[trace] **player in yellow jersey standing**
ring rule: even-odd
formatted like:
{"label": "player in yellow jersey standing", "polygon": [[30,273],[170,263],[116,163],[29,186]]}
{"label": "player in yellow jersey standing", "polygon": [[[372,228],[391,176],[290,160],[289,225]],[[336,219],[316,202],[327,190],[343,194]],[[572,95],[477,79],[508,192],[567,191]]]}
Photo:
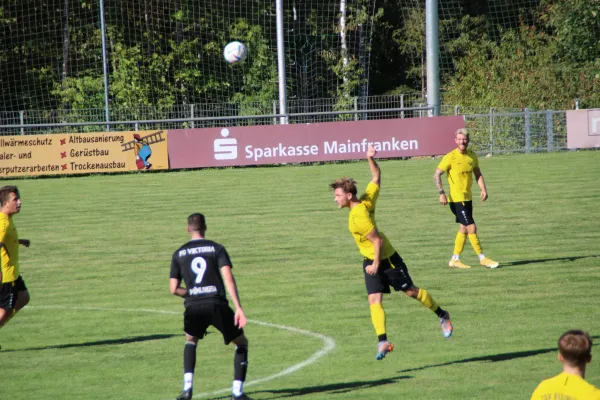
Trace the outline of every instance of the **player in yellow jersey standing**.
{"label": "player in yellow jersey standing", "polygon": [[[459,224],[459,229],[455,241],[454,253],[449,263],[449,267],[466,269],[471,267],[460,260],[460,255],[464,248],[467,237],[478,256],[481,265],[493,269],[498,267],[499,263],[485,256],[482,249],[477,233],[477,227],[473,218],[472,195],[473,174],[481,191],[480,195],[481,201],[486,201],[488,197],[486,185],[479,166],[477,154],[467,148],[469,143],[469,135],[466,129],[458,129],[455,134],[455,141],[457,148],[444,156],[434,174],[434,180],[439,192],[439,200],[442,205],[448,205]],[[441,176],[447,171],[451,194],[447,197],[443,187]]]}
{"label": "player in yellow jersey standing", "polygon": [[19,192],[17,186],[5,186],[0,189],[0,278],[0,328],[3,327],[14,314],[24,307],[28,303],[30,299],[29,293],[23,279],[20,275],[19,264],[19,244],[29,247],[30,241],[26,239],[19,239],[16,227],[13,221],[12,217],[20,211],[21,205],[21,201]]}
{"label": "player in yellow jersey standing", "polygon": [[558,360],[563,364],[563,372],[552,378],[542,381],[537,387],[531,396],[531,400],[561,399],[576,400],[600,400],[600,389],[585,381],[586,366],[591,360],[592,339],[588,333],[580,330],[571,330],[564,333],[558,340],[558,350],[559,348]]}
{"label": "player in yellow jersey standing", "polygon": [[427,291],[414,285],[407,268],[403,260],[383,233],[376,228],[375,209],[380,189],[380,169],[374,158],[376,151],[370,144],[366,155],[372,176],[371,182],[367,186],[365,193],[358,199],[356,183],[352,178],[343,178],[335,180],[330,186],[334,191],[335,200],[339,208],[350,208],[348,227],[356,242],[363,258],[363,270],[372,320],[378,339],[378,343],[376,359],[381,361],[394,347],[387,337],[385,312],[382,303],[384,293],[390,293],[390,285],[396,291],[402,291],[409,296],[419,301],[426,307],[433,311],[440,319],[443,336],[448,339],[452,334],[453,328],[448,312],[439,307]]}

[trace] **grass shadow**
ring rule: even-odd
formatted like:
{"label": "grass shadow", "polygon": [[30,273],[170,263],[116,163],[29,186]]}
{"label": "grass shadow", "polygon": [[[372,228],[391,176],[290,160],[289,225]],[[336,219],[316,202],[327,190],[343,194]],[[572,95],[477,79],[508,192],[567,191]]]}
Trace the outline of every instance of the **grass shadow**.
{"label": "grass shadow", "polygon": [[11,349],[1,350],[2,353],[14,352],[31,351],[58,349],[62,349],[110,345],[119,345],[131,343],[135,343],[147,341],[167,339],[178,336],[183,336],[180,334],[156,334],[154,335],[140,336],[128,337],[116,339],[111,339],[78,343],[74,343],[25,348],[17,349]]}
{"label": "grass shadow", "polygon": [[325,385],[301,387],[297,388],[289,388],[273,390],[268,390],[254,391],[251,393],[269,393],[275,395],[274,399],[293,397],[322,393],[338,394],[347,393],[355,390],[371,388],[386,385],[393,384],[401,380],[413,379],[411,376],[396,376],[398,377],[387,378],[375,380],[337,383],[333,383]]}
{"label": "grass shadow", "polygon": [[523,260],[503,262],[499,265],[502,267],[506,267],[524,265],[529,264],[549,262],[556,261],[575,261],[581,259],[592,258],[596,258],[600,257],[600,255],[589,255],[587,256],[572,256],[552,258],[542,259]]}
{"label": "grass shadow", "polygon": [[[438,367],[474,362],[497,362],[529,357],[547,353],[558,352],[558,348],[556,347],[541,349],[516,352],[503,353],[499,354],[482,356],[469,358],[442,363],[413,368],[397,371],[399,373],[404,373],[418,371]],[[600,335],[596,336],[590,336],[594,339],[600,338]],[[597,343],[593,343],[594,347],[600,345]]]}

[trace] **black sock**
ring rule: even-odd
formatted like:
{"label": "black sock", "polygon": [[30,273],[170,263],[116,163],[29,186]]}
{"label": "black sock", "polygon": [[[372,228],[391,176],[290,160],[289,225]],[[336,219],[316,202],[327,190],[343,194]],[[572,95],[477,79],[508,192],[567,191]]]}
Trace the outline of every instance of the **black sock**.
{"label": "black sock", "polygon": [[439,307],[434,311],[439,318],[444,318],[447,314],[447,312],[440,307]]}
{"label": "black sock", "polygon": [[247,371],[248,361],[248,346],[237,346],[235,351],[234,360],[234,380],[245,381]]}
{"label": "black sock", "polygon": [[378,342],[387,341],[387,334],[381,334],[383,335],[378,335]]}
{"label": "black sock", "polygon": [[196,344],[191,342],[186,342],[184,348],[184,356],[183,354],[184,362],[184,373],[194,373],[195,366],[196,362]]}

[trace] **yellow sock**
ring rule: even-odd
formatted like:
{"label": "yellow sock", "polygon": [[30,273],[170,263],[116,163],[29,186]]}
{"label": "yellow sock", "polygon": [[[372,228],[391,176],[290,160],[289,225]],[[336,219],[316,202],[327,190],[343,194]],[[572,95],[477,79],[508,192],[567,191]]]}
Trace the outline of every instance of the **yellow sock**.
{"label": "yellow sock", "polygon": [[473,248],[477,255],[479,255],[483,253],[481,245],[479,240],[477,234],[469,234],[468,237],[470,241]]}
{"label": "yellow sock", "polygon": [[437,310],[439,306],[437,304],[429,294],[426,290],[421,288],[418,293],[417,298],[417,300],[421,302],[424,306],[435,312],[435,310]]}
{"label": "yellow sock", "polygon": [[386,334],[386,318],[384,309],[381,303],[376,304],[371,304],[370,309],[372,322],[375,328],[377,336]]}
{"label": "yellow sock", "polygon": [[467,234],[462,233],[458,232],[456,236],[455,243],[454,252],[453,254],[457,255],[461,254],[464,248],[466,242],[467,236]]}

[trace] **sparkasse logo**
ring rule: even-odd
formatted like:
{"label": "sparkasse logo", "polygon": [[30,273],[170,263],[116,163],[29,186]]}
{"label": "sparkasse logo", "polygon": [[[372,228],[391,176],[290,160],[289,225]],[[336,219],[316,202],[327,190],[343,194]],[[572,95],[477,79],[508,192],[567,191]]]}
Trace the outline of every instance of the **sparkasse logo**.
{"label": "sparkasse logo", "polygon": [[218,138],[214,140],[214,156],[215,160],[233,160],[238,158],[238,152],[237,139],[233,138],[228,138],[230,133],[227,128],[223,128],[220,133],[223,138]]}

